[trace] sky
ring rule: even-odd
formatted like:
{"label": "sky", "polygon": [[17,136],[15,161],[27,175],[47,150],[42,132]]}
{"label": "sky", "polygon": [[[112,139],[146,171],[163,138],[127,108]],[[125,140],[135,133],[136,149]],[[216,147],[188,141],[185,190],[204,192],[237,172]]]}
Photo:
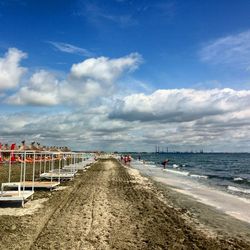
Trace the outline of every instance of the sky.
{"label": "sky", "polygon": [[136,151],[154,151],[156,145],[175,151],[194,151],[202,149],[207,152],[250,152],[250,2],[246,0],[201,1],[197,0],[90,0],[0,0],[0,144],[19,142],[25,139],[27,143],[35,141],[45,145],[68,146],[75,150]]}

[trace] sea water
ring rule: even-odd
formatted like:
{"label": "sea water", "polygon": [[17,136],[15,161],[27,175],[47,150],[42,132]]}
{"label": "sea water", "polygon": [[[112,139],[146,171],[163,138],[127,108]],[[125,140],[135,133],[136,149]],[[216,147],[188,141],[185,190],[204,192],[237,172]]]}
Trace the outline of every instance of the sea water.
{"label": "sea water", "polygon": [[153,168],[155,167],[162,168],[161,162],[168,158],[169,162],[166,167],[166,171],[176,175],[180,175],[184,176],[188,179],[196,179],[197,181],[209,186],[216,188],[241,197],[250,198],[250,154],[246,153],[171,153],[132,153],[132,157],[135,159],[141,158]]}

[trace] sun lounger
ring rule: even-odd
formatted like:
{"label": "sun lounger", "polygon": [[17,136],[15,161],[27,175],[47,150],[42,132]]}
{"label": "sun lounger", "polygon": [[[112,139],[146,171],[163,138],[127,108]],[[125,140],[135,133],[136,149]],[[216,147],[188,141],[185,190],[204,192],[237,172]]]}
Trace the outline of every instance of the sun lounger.
{"label": "sun lounger", "polygon": [[[0,202],[20,202],[24,207],[24,204],[25,200],[26,200],[34,194],[34,191],[26,190],[22,190],[21,187],[20,183],[16,183],[15,182],[11,183],[2,183],[0,195]],[[11,191],[13,190],[4,191],[4,187],[17,187],[18,190],[16,191]]]}
{"label": "sun lounger", "polygon": [[75,174],[73,173],[68,172],[64,173],[60,172],[62,173],[56,172],[50,172],[46,173],[42,173],[40,176],[41,179],[73,179]]}
{"label": "sun lounger", "polygon": [[[21,183],[20,182],[16,182],[15,184],[20,186],[20,188],[24,188],[23,187],[30,189],[34,187],[34,189],[38,188],[39,189],[50,189],[54,188],[60,184],[59,182],[51,181],[34,181],[36,182],[30,181],[26,181]],[[6,187],[12,188],[16,187],[12,184],[14,183],[3,183]]]}

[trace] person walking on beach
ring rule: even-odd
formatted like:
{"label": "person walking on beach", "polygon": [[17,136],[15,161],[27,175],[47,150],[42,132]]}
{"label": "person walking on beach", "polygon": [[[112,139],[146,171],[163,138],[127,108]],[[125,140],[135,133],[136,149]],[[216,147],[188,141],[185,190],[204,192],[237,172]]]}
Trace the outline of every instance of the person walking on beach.
{"label": "person walking on beach", "polygon": [[130,167],[130,163],[132,159],[132,158],[129,154],[127,157],[128,164]]}
{"label": "person walking on beach", "polygon": [[164,169],[165,169],[169,161],[170,160],[166,159],[160,164],[162,164]]}
{"label": "person walking on beach", "polygon": [[125,166],[126,165],[128,161],[128,156],[126,154],[123,159],[124,161]]}

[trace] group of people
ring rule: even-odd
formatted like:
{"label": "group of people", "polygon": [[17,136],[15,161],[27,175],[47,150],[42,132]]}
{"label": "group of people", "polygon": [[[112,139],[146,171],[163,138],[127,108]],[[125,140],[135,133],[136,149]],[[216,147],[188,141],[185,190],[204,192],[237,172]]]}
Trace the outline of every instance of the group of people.
{"label": "group of people", "polygon": [[121,155],[121,160],[120,158],[121,162],[122,162],[126,165],[130,165],[130,163],[132,159],[133,158],[129,155],[123,155],[125,156]]}
{"label": "group of people", "polygon": [[[133,158],[129,155],[121,155],[120,160],[120,161],[126,165],[130,165],[130,163],[132,159]],[[169,162],[169,159],[165,159],[165,160],[161,162],[161,166],[162,165],[164,169],[166,168]],[[139,162],[141,160],[141,156],[139,154],[138,158]],[[144,163],[145,163],[144,159],[143,162]]]}

